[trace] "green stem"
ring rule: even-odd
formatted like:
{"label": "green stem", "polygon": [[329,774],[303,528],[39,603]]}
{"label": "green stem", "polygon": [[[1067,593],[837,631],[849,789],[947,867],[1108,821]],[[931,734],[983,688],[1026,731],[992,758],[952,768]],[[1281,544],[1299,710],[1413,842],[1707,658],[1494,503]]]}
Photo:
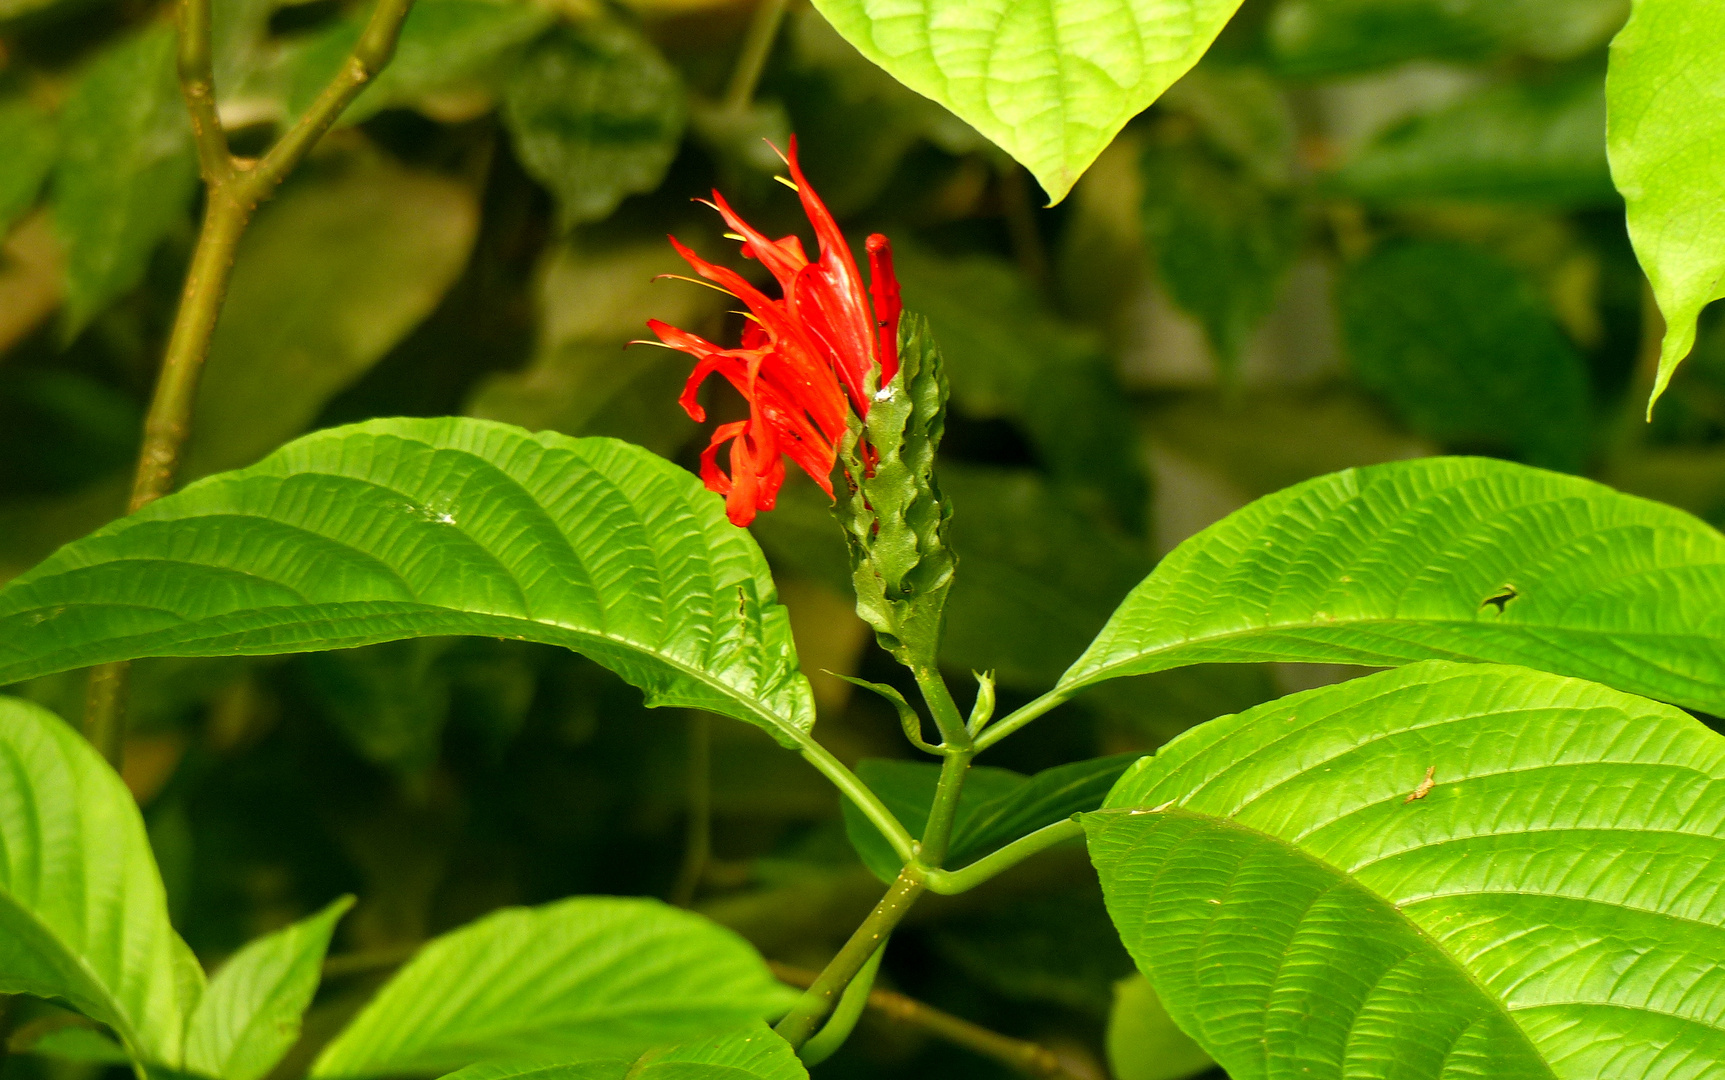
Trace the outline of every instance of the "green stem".
{"label": "green stem", "polygon": [[925,887],[921,868],[912,863],[904,868],[872,911],[775,1028],[778,1034],[799,1049],[814,1035],[834,1004],[903,918]]}
{"label": "green stem", "polygon": [[972,740],[964,718],[937,668],[930,664],[911,664],[911,670],[941,734],[947,751],[971,749]]}
{"label": "green stem", "polygon": [[886,944],[884,940],[844,991],[824,1026],[804,1044],[798,1054],[804,1064],[811,1067],[824,1061],[839,1049],[850,1036],[867,1005],[879,967],[884,956]]}
{"label": "green stem", "polygon": [[806,733],[795,731],[792,736],[798,741],[802,756],[840,790],[875,826],[892,847],[898,858],[907,863],[915,857],[917,845],[904,826],[867,786],[841,762]]}
{"label": "green stem", "polygon": [[985,729],[975,740],[975,749],[979,752],[993,745],[1068,700],[1075,690],[1057,687]]}
{"label": "green stem", "polygon": [[925,876],[929,891],[943,895],[952,895],[970,890],[1031,857],[1059,844],[1083,836],[1084,829],[1078,819],[1074,817],[1054,823],[1020,838],[958,870],[927,870]]}
{"label": "green stem", "polygon": [[937,869],[945,858],[965,777],[974,753],[967,749],[949,751],[944,759],[923,837],[917,848],[916,862],[925,870]]}
{"label": "green stem", "polygon": [[761,0],[750,23],[723,102],[723,108],[730,113],[741,113],[751,101],[763,72],[788,4],[788,0]]}
{"label": "green stem", "polygon": [[[259,163],[241,163],[229,152],[214,98],[210,0],[183,0],[179,11],[178,72],[207,189],[204,217],[148,414],[128,508],[131,513],[171,491],[187,439],[201,372],[222,307],[238,244],[258,204],[268,198],[360,91],[390,59],[412,0],[380,0],[351,55],[315,102]],[[117,769],[122,761],[127,662],[103,664],[91,672],[83,727],[88,737]]]}

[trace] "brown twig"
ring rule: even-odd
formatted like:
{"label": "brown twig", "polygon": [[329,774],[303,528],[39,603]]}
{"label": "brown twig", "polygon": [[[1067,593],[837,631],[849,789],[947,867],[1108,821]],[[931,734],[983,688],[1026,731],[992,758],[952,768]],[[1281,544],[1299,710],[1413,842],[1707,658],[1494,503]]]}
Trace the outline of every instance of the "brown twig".
{"label": "brown twig", "polygon": [[[256,208],[305,157],[356,96],[390,60],[412,0],[380,0],[352,52],[318,98],[260,160],[238,159],[230,151],[215,100],[211,38],[211,0],[180,0],[177,65],[208,197],[194,253],[147,416],[127,511],[131,513],[166,494],[172,488],[189,432],[198,383],[230,279],[236,248]],[[102,665],[91,671],[83,725],[87,738],[118,768],[123,747],[123,710],[129,663],[122,661]]]}
{"label": "brown twig", "polygon": [[[1051,1051],[1039,1044],[1003,1035],[893,991],[877,988],[869,993],[868,1008],[890,1020],[921,1029],[937,1037],[997,1061],[1030,1076],[1055,1080],[1095,1080],[1089,1076],[1070,1067]],[[816,972],[776,962],[768,962],[773,975],[789,985],[804,989],[812,985],[818,977]]]}

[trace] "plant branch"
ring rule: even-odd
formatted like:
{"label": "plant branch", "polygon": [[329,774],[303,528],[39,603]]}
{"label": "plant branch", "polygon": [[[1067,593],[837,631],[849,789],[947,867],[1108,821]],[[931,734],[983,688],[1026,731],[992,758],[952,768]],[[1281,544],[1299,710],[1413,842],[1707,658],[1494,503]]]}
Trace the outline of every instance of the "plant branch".
{"label": "plant branch", "polygon": [[[893,1021],[923,1030],[934,1036],[992,1059],[1031,1076],[1063,1080],[1094,1080],[1086,1074],[1072,1070],[1050,1051],[1036,1043],[1011,1038],[957,1017],[899,993],[876,988],[868,994],[867,1007]],[[818,976],[815,972],[775,962],[768,962],[775,976],[789,985],[805,988],[811,986]]]}
{"label": "plant branch", "polygon": [[802,756],[840,790],[845,797],[851,800],[880,832],[903,862],[909,863],[916,856],[916,843],[902,824],[871,790],[847,767],[805,732],[794,731]]}
{"label": "plant branch", "polygon": [[1068,700],[1074,691],[1057,687],[985,729],[975,740],[975,749],[979,752],[993,745]]}
{"label": "plant branch", "polygon": [[722,103],[724,110],[733,113],[740,113],[748,106],[756,90],[788,5],[788,0],[761,0],[752,18]]}
{"label": "plant branch", "polygon": [[973,750],[948,750],[942,766],[923,836],[917,848],[917,864],[924,872],[937,869],[945,858],[965,777],[973,755]]}
{"label": "plant branch", "polygon": [[[214,95],[210,0],[182,0],[179,15],[177,67],[208,192],[197,242],[146,419],[127,512],[133,512],[171,491],[189,434],[198,385],[228,285],[238,244],[257,206],[305,156],[353,98],[390,59],[412,0],[380,0],[350,57],[316,101],[258,164],[237,162],[227,146]],[[123,719],[129,664],[119,661],[94,668],[87,688],[84,727],[86,736],[117,769],[123,750]]]}
{"label": "plant branch", "polygon": [[904,868],[885,894],[842,948],[811,983],[789,1012],[775,1027],[775,1031],[798,1050],[813,1036],[839,997],[882,945],[925,888],[921,867],[911,864]]}
{"label": "plant branch", "polygon": [[1083,835],[1083,826],[1074,816],[1052,824],[1028,834],[957,870],[926,870],[925,875],[928,891],[943,895],[959,894],[976,887],[1029,858],[1061,843]]}
{"label": "plant branch", "polygon": [[179,22],[177,62],[180,87],[189,111],[202,174],[206,184],[212,187],[227,183],[236,170],[216,105],[212,61],[211,0],[184,0],[179,8]]}
{"label": "plant branch", "polygon": [[712,811],[711,757],[712,717],[707,712],[693,711],[688,716],[687,805],[687,827],[683,862],[677,879],[669,895],[670,902],[679,907],[688,907],[696,895],[711,857]]}
{"label": "plant branch", "polygon": [[943,678],[932,663],[922,664],[911,664],[911,670],[943,740],[945,752],[968,751],[972,745],[971,735],[966,723]]}

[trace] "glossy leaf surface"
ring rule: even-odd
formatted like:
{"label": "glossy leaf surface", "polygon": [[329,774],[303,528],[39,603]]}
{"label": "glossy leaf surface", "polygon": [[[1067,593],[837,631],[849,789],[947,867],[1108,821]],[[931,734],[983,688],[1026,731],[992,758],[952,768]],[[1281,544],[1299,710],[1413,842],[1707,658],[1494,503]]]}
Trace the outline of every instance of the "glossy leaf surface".
{"label": "glossy leaf surface", "polygon": [[352,905],[352,897],[343,897],[312,916],[248,943],[216,972],[188,1022],[185,1045],[185,1071],[220,1080],[257,1080],[274,1068],[300,1035],[301,1019],[320,983],[322,965],[335,925]]}
{"label": "glossy leaf surface", "polygon": [[[957,869],[1009,842],[1045,826],[1100,805],[1110,786],[1139,755],[1121,754],[1058,766],[1027,776],[1010,770],[978,765],[970,768],[956,814],[945,865]],[[921,835],[936,789],[940,768],[932,763],[866,759],[857,766],[858,775],[875,791],[913,835]],[[869,869],[884,882],[891,882],[903,865],[878,831],[847,801],[844,807],[847,835]]]}
{"label": "glossy leaf surface", "polygon": [[375,421],[311,434],[246,470],[212,477],[70,545],[0,591],[0,683],[122,657],[263,654],[347,647],[402,638],[457,634],[506,637],[562,645],[595,659],[645,691],[650,702],[705,708],[759,724],[794,744],[813,722],[812,699],[764,561],[750,537],[724,520],[721,502],[688,473],[642,449],[607,439],[576,440],[469,419]]}
{"label": "glossy leaf surface", "polygon": [[1250,504],[1182,544],[1127,598],[1098,639],[1061,680],[1067,692],[1112,677],[1205,662],[1285,661],[1391,665],[1432,658],[1512,662],[1579,677],[1715,713],[1725,712],[1725,535],[1680,510],[1621,494],[1589,481],[1487,459],[1435,458],[1348,470],[1312,480]]}
{"label": "glossy leaf surface", "polygon": [[919,0],[891,4],[876,0],[816,0],[816,7],[861,52],[911,88],[943,104],[1026,166],[1054,201],[1059,201],[1126,122],[1151,104],[1198,60],[1238,6],[1237,0]]}
{"label": "glossy leaf surface", "polygon": [[653,1046],[709,1037],[783,1012],[796,994],[774,980],[758,954],[738,936],[700,917],[648,899],[578,897],[535,908],[505,909],[433,941],[407,965],[321,1054],[310,1071],[313,1077],[368,1077],[444,1071],[483,1061],[554,1062],[610,1058],[631,1060]]}
{"label": "glossy leaf surface", "polygon": [[137,806],[118,776],[70,726],[40,707],[15,698],[0,698],[0,993],[21,993],[62,1000],[95,1020],[110,1026],[138,1058],[167,1063],[178,1062],[185,1019],[201,989],[203,974],[169,923],[165,894]]}
{"label": "glossy leaf surface", "polygon": [[1613,41],[1607,81],[1608,148],[1613,178],[1627,205],[1629,234],[1666,322],[1654,395],[1655,401],[1695,342],[1696,320],[1707,303],[1725,296],[1725,177],[1718,166],[1725,150],[1725,67],[1717,59],[1725,50],[1725,21],[1716,4],[1677,0],[1636,0],[1630,21]]}
{"label": "glossy leaf surface", "polygon": [[472,1066],[453,1074],[445,1080],[806,1080],[808,1073],[789,1045],[763,1024],[757,1023],[736,1031],[687,1045],[649,1050],[634,1061],[614,1059],[541,1067],[486,1064]]}
{"label": "glossy leaf surface", "polygon": [[1725,895],[1716,887],[1725,850],[1725,740],[1679,710],[1591,683],[1518,668],[1437,662],[1386,672],[1282,699],[1196,728],[1123,777],[1104,809],[1085,821],[1114,924],[1173,1016],[1235,1077],[1583,1078],[1629,1076],[1687,1080],[1714,1075],[1725,1056]]}

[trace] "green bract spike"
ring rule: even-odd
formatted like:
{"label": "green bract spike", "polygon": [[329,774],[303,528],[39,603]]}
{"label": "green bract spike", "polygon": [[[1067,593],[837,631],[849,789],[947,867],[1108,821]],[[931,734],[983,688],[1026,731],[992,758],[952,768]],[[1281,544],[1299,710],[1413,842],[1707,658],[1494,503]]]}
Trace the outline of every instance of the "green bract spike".
{"label": "green bract spike", "polygon": [[[850,552],[859,616],[873,628],[881,645],[907,666],[932,666],[938,648],[946,596],[953,579],[956,557],[946,541],[952,506],[942,498],[934,472],[935,453],[943,433],[948,386],[938,349],[923,317],[906,312],[900,320],[900,369],[887,386],[875,392],[872,376],[866,389],[873,397],[867,421],[854,420],[839,459],[835,511],[844,527]],[[872,464],[865,467],[865,444],[872,452]]]}

